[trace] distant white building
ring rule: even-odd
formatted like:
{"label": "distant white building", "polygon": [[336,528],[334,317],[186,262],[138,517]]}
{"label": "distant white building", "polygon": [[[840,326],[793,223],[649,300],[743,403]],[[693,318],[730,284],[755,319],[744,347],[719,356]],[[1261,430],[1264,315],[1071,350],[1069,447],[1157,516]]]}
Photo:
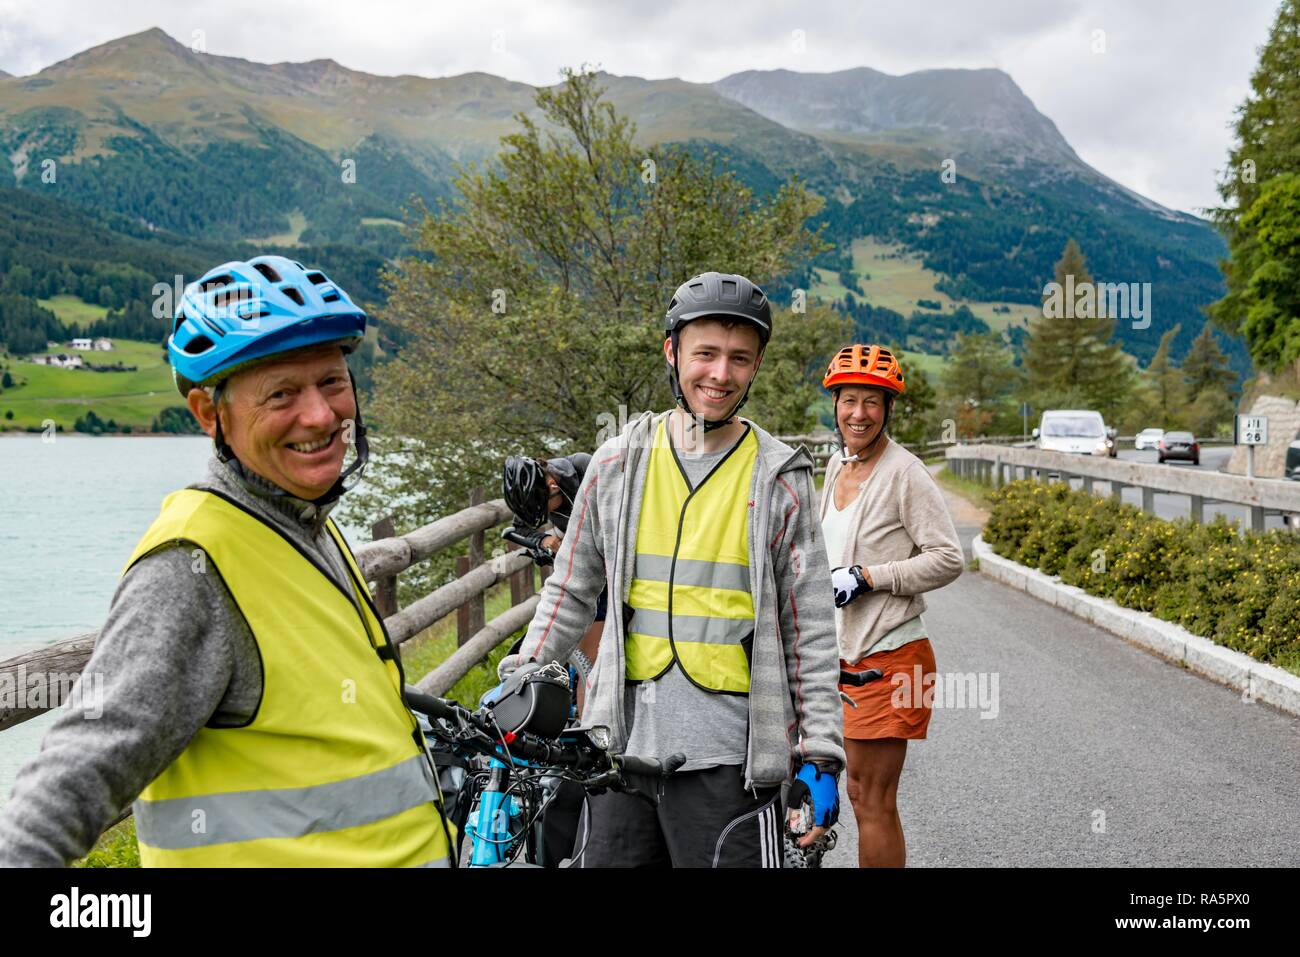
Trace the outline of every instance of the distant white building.
{"label": "distant white building", "polygon": [[84,351],[90,351],[93,347],[91,338],[75,338],[69,343],[72,349]]}
{"label": "distant white building", "polygon": [[110,351],[114,348],[111,339],[101,337],[93,339],[93,349],[96,351]]}
{"label": "distant white building", "polygon": [[84,363],[81,356],[60,353],[51,355],[32,356],[32,361],[37,364],[62,367],[65,368],[75,368],[82,367]]}

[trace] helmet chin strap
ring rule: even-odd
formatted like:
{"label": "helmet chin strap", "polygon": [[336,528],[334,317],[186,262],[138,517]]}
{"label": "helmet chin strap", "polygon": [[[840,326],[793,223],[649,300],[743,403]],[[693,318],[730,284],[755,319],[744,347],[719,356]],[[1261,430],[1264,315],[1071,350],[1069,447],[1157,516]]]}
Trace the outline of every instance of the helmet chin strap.
{"label": "helmet chin strap", "polygon": [[[356,387],[355,379],[349,367],[349,378],[353,389],[356,414],[353,424],[353,444],[357,453],[354,460],[323,495],[310,501],[319,507],[331,504],[360,482],[369,459],[369,447],[366,428],[363,422],[359,397]],[[216,427],[214,435],[215,453],[221,462],[236,467],[240,473],[245,468],[224,439],[218,405],[225,386],[224,381],[214,387],[213,400],[216,411]],[[289,497],[293,494],[277,486],[269,493],[275,497]],[[357,472],[357,480],[348,485],[346,480]]]}
{"label": "helmet chin strap", "polygon": [[675,330],[671,335],[673,354],[673,362],[670,368],[670,384],[677,403],[688,415],[688,428],[693,429],[702,422],[703,433],[707,433],[729,425],[735,418],[739,411],[745,405],[753,381],[752,377],[741,397],[725,418],[717,420],[706,419],[691,409],[681,386],[678,363],[679,334]]}

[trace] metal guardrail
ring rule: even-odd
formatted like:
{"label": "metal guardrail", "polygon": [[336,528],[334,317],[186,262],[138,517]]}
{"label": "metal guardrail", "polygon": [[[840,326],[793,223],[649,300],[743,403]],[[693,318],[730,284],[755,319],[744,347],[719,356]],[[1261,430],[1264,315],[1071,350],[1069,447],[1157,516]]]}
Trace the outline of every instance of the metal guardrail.
{"label": "metal guardrail", "polygon": [[1043,479],[1055,474],[1067,481],[1074,477],[1081,478],[1084,490],[1092,491],[1094,481],[1109,483],[1111,497],[1119,501],[1124,486],[1141,488],[1143,510],[1154,514],[1154,497],[1157,492],[1187,495],[1191,501],[1191,518],[1199,523],[1204,521],[1204,505],[1207,500],[1235,504],[1249,509],[1251,528],[1262,532],[1266,511],[1300,515],[1300,483],[1277,479],[1248,478],[1224,473],[1172,468],[1155,464],[1031,449],[980,444],[951,446],[945,452],[950,469],[958,475],[991,484],[996,488],[1017,477]]}

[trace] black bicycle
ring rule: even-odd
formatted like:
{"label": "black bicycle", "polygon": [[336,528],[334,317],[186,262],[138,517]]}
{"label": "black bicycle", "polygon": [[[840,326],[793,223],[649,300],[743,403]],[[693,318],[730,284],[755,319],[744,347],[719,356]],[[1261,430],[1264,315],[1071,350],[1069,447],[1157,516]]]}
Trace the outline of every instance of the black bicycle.
{"label": "black bicycle", "polygon": [[633,794],[657,804],[662,780],[686,762],[685,756],[677,753],[663,763],[609,752],[609,730],[602,726],[566,727],[570,706],[569,675],[563,666],[526,664],[486,698],[479,710],[471,711],[454,702],[406,688],[407,704],[421,721],[443,794],[444,811],[456,830],[456,860],[466,857],[466,867],[515,866],[557,867],[579,858],[586,847],[573,848],[577,813],[590,795],[609,789]]}

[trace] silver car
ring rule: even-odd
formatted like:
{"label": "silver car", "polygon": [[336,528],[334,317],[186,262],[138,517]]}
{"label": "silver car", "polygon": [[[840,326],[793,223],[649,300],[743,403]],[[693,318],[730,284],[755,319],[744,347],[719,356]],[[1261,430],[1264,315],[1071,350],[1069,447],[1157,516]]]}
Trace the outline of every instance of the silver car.
{"label": "silver car", "polygon": [[1149,428],[1141,431],[1135,438],[1134,446],[1135,450],[1154,449],[1158,449],[1160,441],[1163,437],[1165,433],[1163,429],[1157,428]]}

